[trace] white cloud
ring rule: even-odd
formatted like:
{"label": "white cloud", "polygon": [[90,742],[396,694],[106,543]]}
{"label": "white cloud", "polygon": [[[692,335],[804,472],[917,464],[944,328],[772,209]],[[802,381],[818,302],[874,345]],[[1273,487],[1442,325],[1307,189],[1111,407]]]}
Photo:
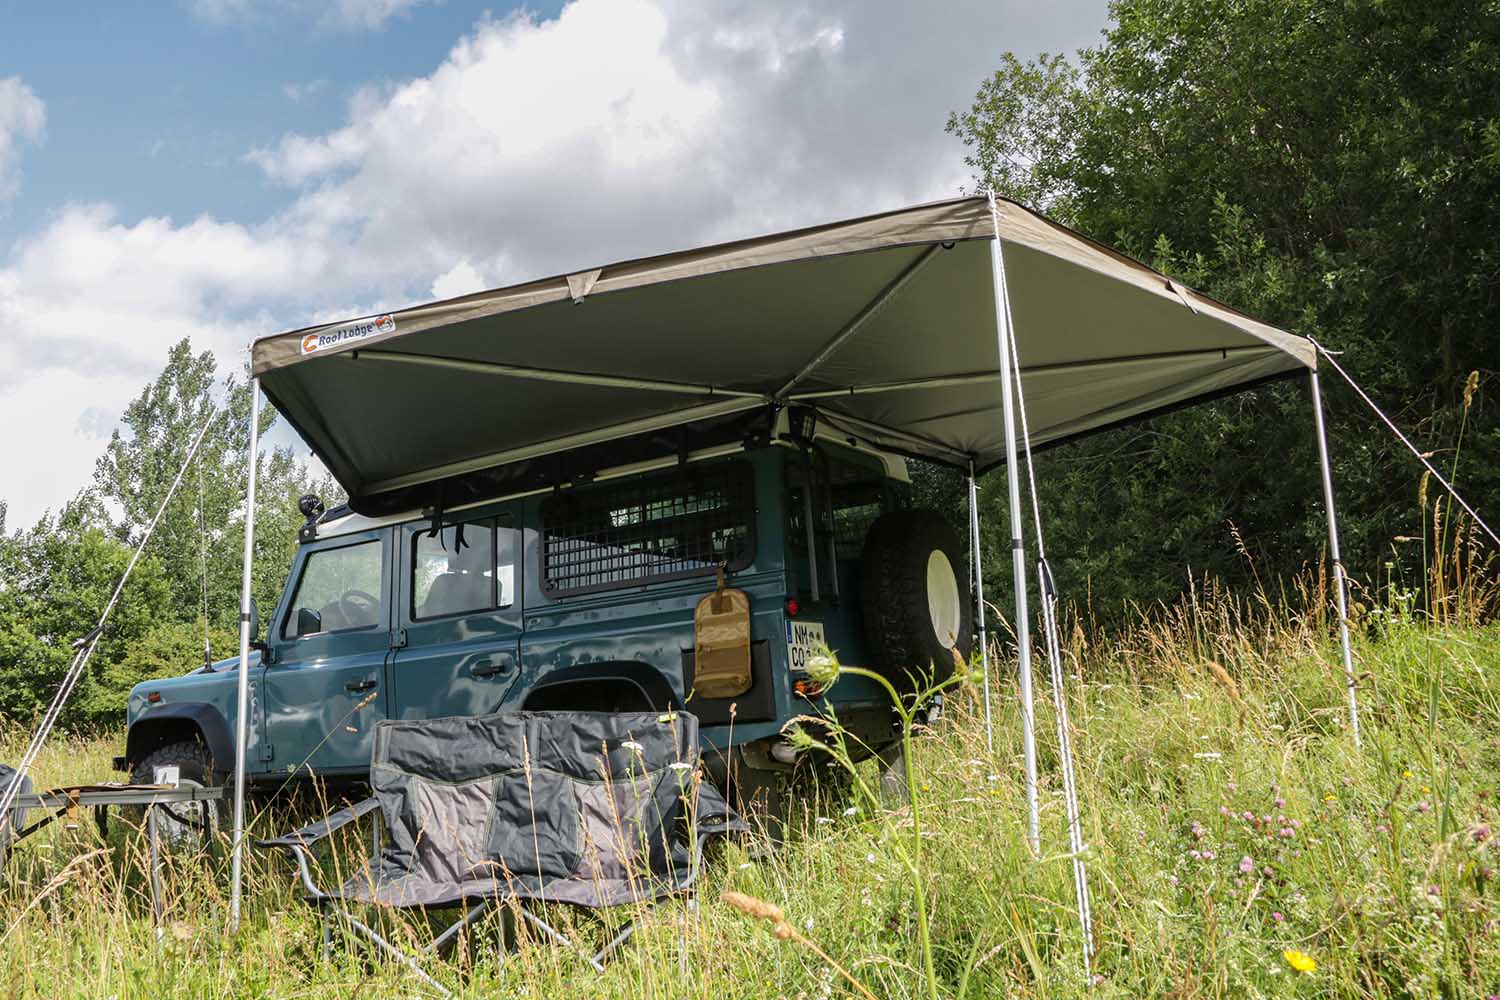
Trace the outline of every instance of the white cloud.
{"label": "white cloud", "polygon": [[325,13],[325,22],[342,27],[375,30],[384,26],[387,21],[430,0],[334,0],[330,10]]}
{"label": "white cloud", "polygon": [[329,82],[325,77],[303,82],[288,82],[283,84],[281,88],[284,97],[293,103],[302,103],[313,98],[327,87]]}
{"label": "white cloud", "polygon": [[318,16],[319,23],[328,28],[378,30],[393,18],[432,0],[307,0],[190,0],[189,9],[195,17],[213,24],[239,24],[253,21],[268,8],[278,15],[289,13]]}
{"label": "white cloud", "polygon": [[16,196],[20,186],[20,147],[23,142],[35,142],[41,140],[46,122],[45,105],[18,76],[0,78],[0,206]]}
{"label": "white cloud", "polygon": [[[428,76],[358,92],[341,127],[317,135],[290,135],[248,157],[288,192],[288,207],[254,226],[202,219],[121,221],[103,206],[66,206],[0,263],[0,343],[16,361],[0,373],[0,427],[27,427],[28,434],[0,434],[0,459],[13,528],[64,501],[88,479],[103,431],[162,362],[168,345],[186,334],[233,366],[251,336],[601,263],[948,196],[966,179],[961,150],[942,130],[948,111],[965,106],[1007,48],[1024,55],[1088,44],[1106,18],[1103,0],[1063,0],[1043,7],[1012,0],[956,0],[936,14],[930,5],[834,0],[814,6],[795,0],[575,0],[550,20],[527,14],[480,22]],[[403,4],[375,2],[376,16],[391,17]],[[241,10],[250,1],[215,0]]]}

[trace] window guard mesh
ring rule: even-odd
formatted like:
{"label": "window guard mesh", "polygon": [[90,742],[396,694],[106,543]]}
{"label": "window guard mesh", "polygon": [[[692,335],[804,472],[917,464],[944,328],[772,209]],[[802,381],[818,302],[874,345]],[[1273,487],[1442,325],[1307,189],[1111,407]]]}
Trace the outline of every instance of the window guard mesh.
{"label": "window guard mesh", "polygon": [[753,557],[754,492],[752,470],[747,462],[734,461],[671,471],[567,490],[549,497],[542,505],[542,578],[547,594],[558,596],[713,574],[722,563],[732,571],[746,567]]}

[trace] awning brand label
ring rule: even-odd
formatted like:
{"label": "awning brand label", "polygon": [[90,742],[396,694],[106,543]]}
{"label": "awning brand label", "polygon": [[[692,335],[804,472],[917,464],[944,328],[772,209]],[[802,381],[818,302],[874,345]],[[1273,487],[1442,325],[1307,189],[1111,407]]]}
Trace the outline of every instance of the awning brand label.
{"label": "awning brand label", "polygon": [[362,339],[379,334],[395,332],[396,324],[393,316],[387,314],[346,324],[328,331],[310,333],[304,336],[301,342],[301,353],[305,355],[330,348],[349,341]]}

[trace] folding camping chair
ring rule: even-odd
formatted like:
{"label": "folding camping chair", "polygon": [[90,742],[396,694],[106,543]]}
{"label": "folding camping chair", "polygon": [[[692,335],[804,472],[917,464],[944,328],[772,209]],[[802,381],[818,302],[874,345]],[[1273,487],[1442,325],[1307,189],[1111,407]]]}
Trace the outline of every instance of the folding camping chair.
{"label": "folding camping chair", "polygon": [[[292,833],[258,843],[293,855],[308,899],[322,913],[325,956],[330,946],[329,920],[337,920],[447,994],[416,960],[350,913],[350,904],[370,904],[393,911],[465,907],[462,917],[425,947],[423,955],[438,955],[492,908],[511,907],[541,935],[568,948],[579,947],[523,904],[554,901],[594,910],[688,894],[697,875],[706,838],[747,829],[712,785],[695,781],[699,762],[697,719],[688,713],[515,712],[487,716],[380,722],[374,734],[370,782],[375,795]],[[312,845],[377,809],[387,834],[385,845],[336,890],[320,889],[313,876]],[[630,921],[595,953],[579,948],[596,971],[632,935],[635,924]]]}

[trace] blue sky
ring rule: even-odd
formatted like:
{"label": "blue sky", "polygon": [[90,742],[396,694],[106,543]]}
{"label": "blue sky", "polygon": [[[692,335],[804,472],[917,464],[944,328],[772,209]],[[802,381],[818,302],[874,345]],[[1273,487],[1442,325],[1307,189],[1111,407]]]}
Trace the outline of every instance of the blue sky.
{"label": "blue sky", "polygon": [[1106,0],[820,0],[573,0],[512,8],[433,0],[196,0],[81,5],[0,0],[0,348],[10,363],[0,369],[0,490],[14,531],[82,489],[124,406],[160,368],[170,344],[186,336],[234,371],[254,336],[612,261],[952,196],[969,178],[959,145],[942,131],[948,112],[966,107],[1003,52],[1072,51],[1095,40],[1107,21]]}
{"label": "blue sky", "polygon": [[[229,6],[221,15],[165,0],[97,4],[86,10],[77,5],[4,0],[0,5],[0,76],[18,75],[47,103],[47,140],[26,155],[26,194],[0,220],[0,242],[43,224],[49,210],[68,202],[108,200],[126,217],[166,214],[187,217],[203,213],[246,222],[264,218],[287,198],[243,157],[249,148],[275,143],[285,132],[315,133],[336,127],[344,118],[349,100],[359,88],[416,77],[434,69],[460,37],[489,12],[510,13],[506,7],[449,0],[396,13],[376,29],[335,20],[294,5]],[[527,5],[541,14],[556,14],[559,2]]]}

